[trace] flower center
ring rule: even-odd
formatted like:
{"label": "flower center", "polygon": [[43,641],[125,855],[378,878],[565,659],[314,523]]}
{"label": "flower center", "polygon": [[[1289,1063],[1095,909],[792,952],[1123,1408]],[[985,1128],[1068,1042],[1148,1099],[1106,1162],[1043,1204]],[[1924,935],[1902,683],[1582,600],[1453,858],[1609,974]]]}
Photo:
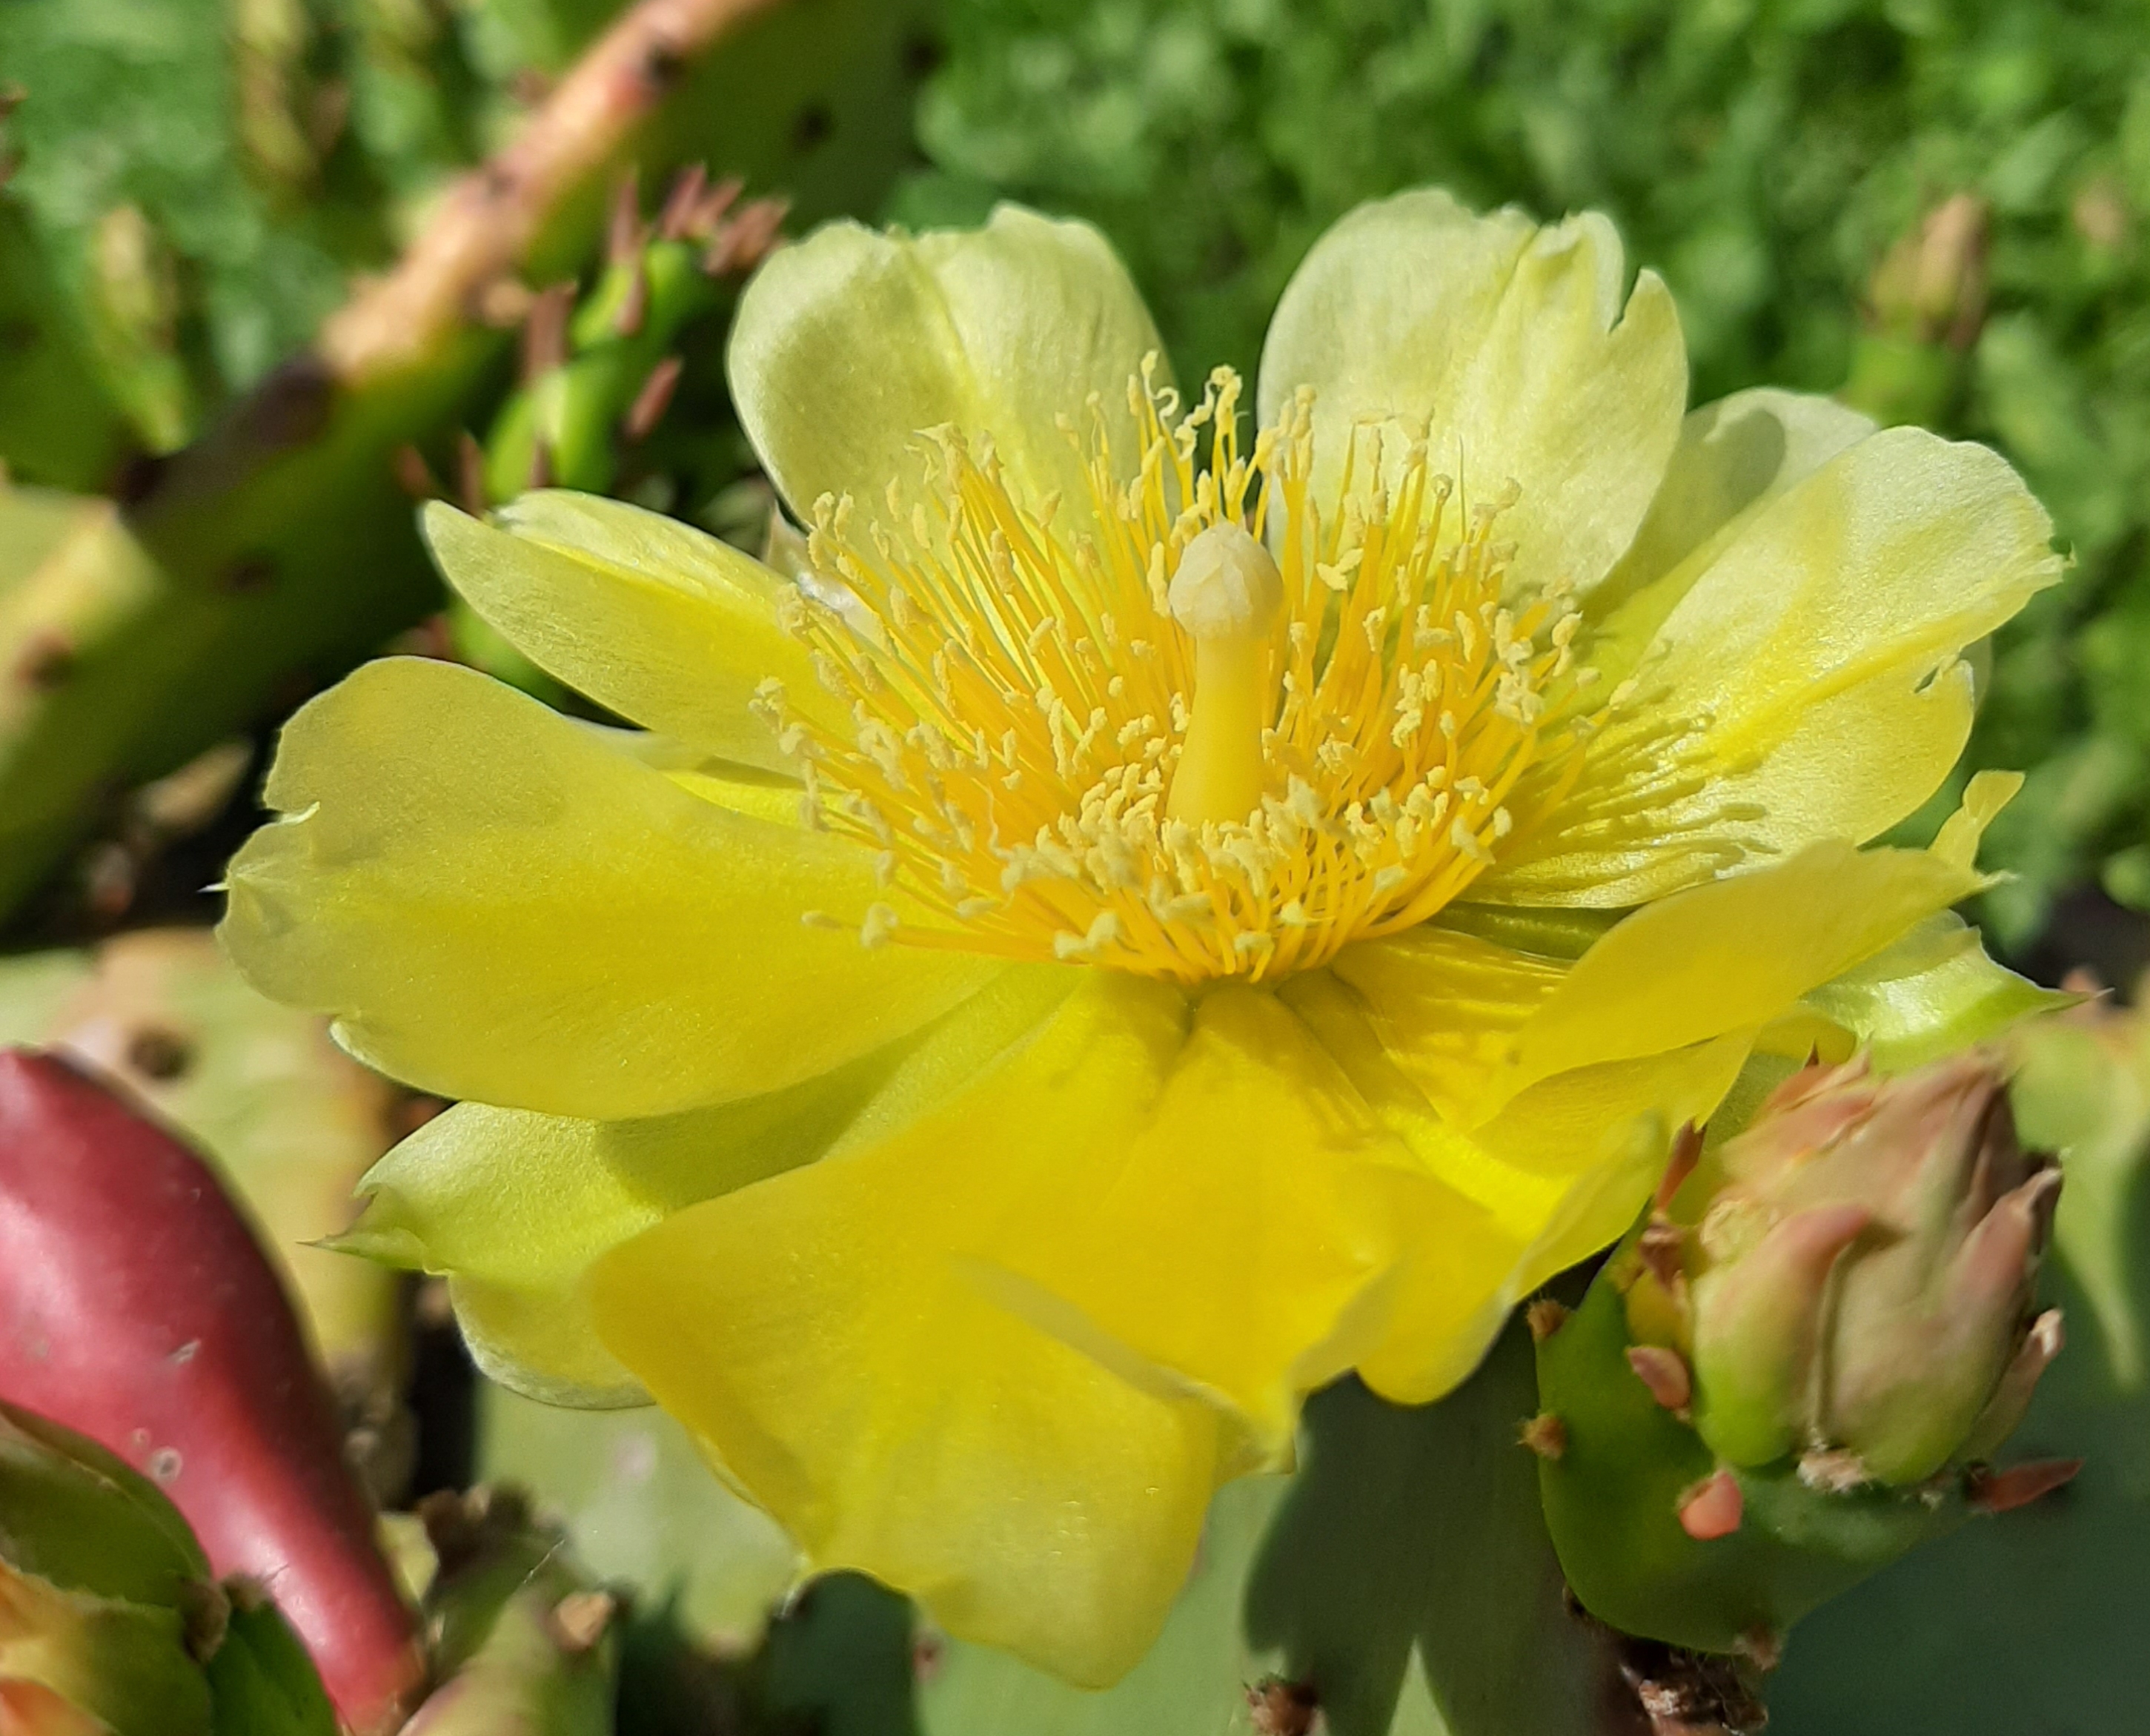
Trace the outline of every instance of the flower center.
{"label": "flower center", "polygon": [[1129,388],[1143,436],[1131,479],[1101,429],[1088,442],[1088,516],[1067,527],[1061,499],[1024,500],[991,450],[942,428],[923,437],[921,486],[909,500],[897,482],[863,533],[851,499],[818,502],[808,553],[815,578],[786,623],[813,648],[820,680],[850,708],[846,737],[790,718],[773,682],[760,703],[806,765],[808,820],[869,843],[881,879],[923,909],[912,921],[876,905],[861,938],[1105,965],[1192,982],[1227,975],[1258,978],[1322,964],[1350,941],[1412,927],[1461,895],[1572,782],[1595,715],[1581,701],[1594,673],[1570,666],[1577,618],[1561,588],[1504,601],[1511,550],[1492,536],[1504,500],[1465,509],[1409,429],[1356,430],[1334,502],[1312,501],[1311,394],[1303,391],[1244,457],[1238,448],[1238,377],[1220,369],[1192,411],[1151,381],[1153,360]]}

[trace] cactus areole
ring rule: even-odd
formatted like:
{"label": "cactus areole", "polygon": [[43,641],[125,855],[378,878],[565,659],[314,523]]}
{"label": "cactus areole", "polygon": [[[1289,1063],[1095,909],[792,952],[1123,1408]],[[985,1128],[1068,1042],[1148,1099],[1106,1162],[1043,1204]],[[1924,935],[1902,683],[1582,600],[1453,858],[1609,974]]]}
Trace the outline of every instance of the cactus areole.
{"label": "cactus areole", "polygon": [[1799,1071],[1614,1254],[1578,1310],[1540,1342],[1542,1400],[1564,1427],[1565,1452],[1540,1465],[1548,1519],[1569,1580],[1592,1612],[1627,1630],[1698,1648],[1772,1656],[1785,1628],[1809,1608],[1976,1508],[1998,1512],[2065,1481],[2072,1466],[2034,1466],[1996,1473],[1986,1462],[2024,1416],[2038,1377],[2062,1345],[2059,1312],[2036,1310],[2031,1296],[2061,1180],[2057,1166],[2018,1144],[1997,1058],[1974,1049],[1893,1078],[1875,1077],[1865,1059]]}
{"label": "cactus areole", "polygon": [[267,1585],[310,1653],[344,1723],[361,1732],[393,1723],[423,1673],[415,1623],[373,1542],[371,1511],[345,1465],[336,1414],[282,1289],[250,1230],[201,1158],[108,1090],[51,1055],[0,1051],[0,1398],[43,1414],[98,1441],[150,1477],[192,1526],[217,1574],[245,1574]]}

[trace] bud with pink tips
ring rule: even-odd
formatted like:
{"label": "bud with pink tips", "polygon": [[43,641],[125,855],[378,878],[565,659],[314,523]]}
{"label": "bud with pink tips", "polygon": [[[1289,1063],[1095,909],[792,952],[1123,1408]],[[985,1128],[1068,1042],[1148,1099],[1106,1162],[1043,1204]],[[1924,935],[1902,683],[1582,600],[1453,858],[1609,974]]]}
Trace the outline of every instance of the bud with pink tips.
{"label": "bud with pink tips", "polygon": [[2021,1417],[2036,1378],[2062,1345],[2058,1312],[2035,1315],[2031,1297],[2062,1180],[2057,1166],[2019,1146],[1998,1062],[1975,1050],[1894,1079],[1876,1078],[1862,1058],[1837,1067],[1810,1067],[1787,1081],[1746,1131],[1717,1153],[1718,1186],[1687,1242],[1696,1426],[1706,1442],[1734,1466],[1764,1465],[1795,1451],[1829,1466],[1831,1477],[1907,1486],[1998,1446]]}
{"label": "bud with pink tips", "polygon": [[1988,1461],[2026,1413],[2036,1384],[2063,1343],[2059,1311],[2039,1311],[2033,1294],[2062,1182],[2058,1166],[2018,1141],[2000,1057],[1977,1048],[1896,1075],[1879,1075],[1865,1058],[1792,1072],[1739,1133],[1707,1150],[1690,1134],[1676,1142],[1666,1186],[1596,1278],[1581,1306],[1539,1335],[1540,1428],[1557,1431],[1562,1450],[1538,1466],[1548,1525],[1572,1590],[1595,1616],[1629,1633],[1765,1663],[1799,1615],[1975,1511],[2000,1513],[2050,1493],[2075,1469],[2060,1462],[1996,1469]]}

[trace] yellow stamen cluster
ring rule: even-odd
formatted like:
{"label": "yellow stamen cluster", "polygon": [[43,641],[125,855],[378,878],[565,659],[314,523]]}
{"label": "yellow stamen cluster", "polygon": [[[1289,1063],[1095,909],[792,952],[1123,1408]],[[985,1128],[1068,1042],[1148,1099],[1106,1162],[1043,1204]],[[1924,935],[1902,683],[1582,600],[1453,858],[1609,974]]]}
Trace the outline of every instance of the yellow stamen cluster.
{"label": "yellow stamen cluster", "polygon": [[[761,703],[808,767],[808,820],[861,838],[916,914],[876,905],[861,937],[1086,962],[1193,982],[1230,975],[1255,979],[1321,964],[1350,941],[1416,926],[1459,896],[1571,781],[1588,719],[1574,699],[1590,673],[1570,669],[1577,617],[1559,592],[1504,602],[1510,550],[1493,535],[1503,500],[1466,509],[1409,430],[1359,429],[1334,503],[1312,500],[1311,394],[1303,392],[1244,456],[1238,438],[1239,379],[1220,370],[1189,411],[1146,368],[1129,387],[1142,439],[1131,464],[1113,451],[1093,402],[1087,513],[1021,497],[992,450],[941,429],[923,441],[923,487],[908,501],[896,482],[868,522],[849,497],[820,502],[808,551],[816,576],[790,624],[814,649],[820,679],[850,709],[848,739],[792,719],[772,683]],[[1194,558],[1204,586],[1223,561],[1239,614],[1175,613],[1173,580],[1204,532]],[[1200,800],[1173,795],[1191,733]],[[1225,622],[1207,639],[1181,623]]]}

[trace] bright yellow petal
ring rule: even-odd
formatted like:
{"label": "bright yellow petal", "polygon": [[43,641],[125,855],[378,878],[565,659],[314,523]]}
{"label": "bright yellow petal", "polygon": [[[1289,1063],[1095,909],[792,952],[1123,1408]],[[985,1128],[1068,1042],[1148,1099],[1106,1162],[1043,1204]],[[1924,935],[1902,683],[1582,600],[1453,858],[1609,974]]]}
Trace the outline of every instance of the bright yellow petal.
{"label": "bright yellow petal", "polygon": [[362,1179],[363,1214],[336,1244],[345,1250],[449,1278],[466,1336],[483,1371],[501,1383],[549,1403],[594,1405],[648,1401],[639,1387],[598,1341],[580,1284],[597,1256],[659,1223],[668,1214],[818,1158],[886,1081],[901,1058],[901,1044],[783,1091],[670,1116],[610,1123],[567,1118],[466,1102],[450,1108],[393,1148]]}
{"label": "bright yellow petal", "polygon": [[[1214,1405],[1150,1380],[1132,1380],[1002,1306],[979,1256],[1039,1176],[1133,1135],[1163,1087],[1190,1017],[1183,997],[1162,984],[1099,972],[1078,988],[951,1104],[889,1138],[680,1213],[600,1260],[591,1278],[597,1320],[608,1345],[800,1543],[816,1568],[858,1567],[918,1597],[951,1633],[1007,1648],[1080,1683],[1103,1685],[1128,1668],[1153,1638],[1189,1567],[1209,1497],[1238,1453],[1230,1422]],[[911,1101],[937,1065],[923,1044]],[[951,1039],[967,1060],[982,1047],[975,1028]],[[989,1024],[963,1010],[951,1027]],[[981,1131],[1014,1143],[977,1143]]]}
{"label": "bright yellow petal", "polygon": [[1754,513],[1726,543],[1707,542],[1683,567],[1637,594],[1605,627],[1615,643],[1637,638],[1634,622],[1678,596],[1652,632],[1632,699],[1591,744],[1580,783],[1562,808],[1520,831],[1473,896],[1493,901],[1629,906],[1695,883],[1743,857],[1785,855],[1819,837],[1867,840],[1912,810],[1934,791],[1959,755],[1971,723],[1975,682],[1961,652],[2006,620],[2060,573],[2047,517],[2003,460],[1982,447],[1946,442],[1921,430],[1898,427],[1856,443]]}
{"label": "bright yellow petal", "polygon": [[825,835],[776,826],[698,799],[587,729],[467,669],[416,659],[374,663],[301,709],[285,729],[265,799],[287,817],[256,832],[229,866],[225,943],[255,983],[278,1000],[331,1014],[344,1046],[380,1070],[442,1095],[603,1119],[654,1114],[763,1093],[814,1077],[923,1024],[991,977],[992,964],[966,955],[891,945],[876,948],[801,921],[810,910],[855,921],[880,896],[866,855]]}
{"label": "bright yellow petal", "polygon": [[[1387,1201],[1398,1257],[1385,1288],[1385,1329],[1356,1365],[1362,1379],[1396,1403],[1428,1403],[1469,1375],[1514,1305],[1550,1275],[1618,1237],[1662,1169],[1670,1129],[1683,1120],[1705,1118],[1739,1071],[1749,1033],[1741,1032],[1673,1052],[1563,1073],[1524,1091],[1488,1123],[1467,1132],[1439,1112],[1416,1082],[1411,1056],[1390,1049],[1365,998],[1325,971],[1292,978],[1281,992],[1376,1114],[1422,1164],[1417,1175],[1391,1174]],[[1439,966],[1430,958],[1421,962],[1429,979]]]}
{"label": "bright yellow petal", "polygon": [[1385,1045],[1360,997],[1326,971],[1288,978],[1279,995],[1308,1027],[1361,1099],[1415,1159],[1415,1169],[1385,1172],[1386,1202],[1396,1253],[1384,1286],[1381,1331],[1360,1350],[1357,1371],[1385,1395],[1418,1403],[1436,1397],[1469,1375],[1514,1304],[1511,1280],[1522,1252],[1560,1201],[1561,1188],[1508,1164],[1441,1114]]}
{"label": "bright yellow petal", "polygon": [[617,502],[560,491],[529,494],[501,509],[489,525],[436,501],[422,514],[423,533],[445,577],[481,616],[539,667],[615,712],[718,758],[782,770],[794,768],[770,725],[748,709],[758,684],[769,677],[783,682],[788,703],[809,715],[835,709],[815,676],[804,646],[780,628],[776,610],[791,586],[740,552],[685,524]]}
{"label": "bright yellow petal", "polygon": [[770,257],[747,288],[733,326],[728,365],[734,401],[749,438],[794,512],[804,520],[821,493],[849,494],[876,509],[890,482],[916,475],[921,460],[911,451],[920,431],[952,423],[967,437],[990,434],[1001,462],[1032,502],[1059,492],[1063,522],[1080,522],[1090,512],[1082,455],[1060,422],[1088,434],[1094,392],[1114,452],[1132,466],[1138,447],[1127,388],[1159,340],[1138,295],[1109,245],[1095,229],[1003,204],[979,231],[880,235],[849,221],[830,225]]}
{"label": "bright yellow petal", "polygon": [[[1306,1027],[1269,992],[1226,985],[1204,995],[1153,1104],[1125,1134],[1034,1158],[1025,1190],[975,1256],[1015,1281],[996,1290],[1010,1306],[1088,1348],[1099,1334],[1117,1349],[1099,1353],[1115,1363],[1131,1356],[1168,1372],[1245,1416],[1274,1452],[1286,1451],[1301,1395],[1346,1371],[1375,1339],[1386,1313],[1384,1280],[1395,1256],[1389,1171],[1417,1169],[1408,1149],[1385,1129]],[[966,1108],[955,1143],[1006,1153],[1035,1141],[1025,1130],[1042,1105],[1015,1099]]]}
{"label": "bright yellow petal", "polygon": [[1488,1105],[1558,1073],[1703,1042],[1732,1031],[1759,1028],[1803,996],[1882,950],[1911,926],[1980,888],[1977,874],[1922,850],[1857,850],[1840,840],[1815,845],[1779,866],[1734,876],[1646,906],[1616,926],[1580,961],[1514,1037],[1511,1061],[1488,1088]]}
{"label": "bright yellow petal", "polygon": [[[1521,495],[1500,519],[1498,534],[1517,547],[1512,572],[1526,585],[1564,578],[1583,589],[1602,579],[1641,525],[1678,437],[1687,391],[1686,358],[1675,310],[1663,282],[1644,270],[1623,306],[1626,267],[1612,225],[1593,213],[1539,230],[1514,209],[1476,217],[1445,193],[1428,189],[1359,206],[1318,241],[1285,290],[1268,334],[1260,368],[1259,400],[1265,424],[1299,386],[1315,389],[1316,499],[1331,500],[1353,426],[1370,418],[1395,418],[1427,432],[1435,467],[1454,477],[1471,504],[1495,499],[1512,480]],[[1402,440],[1391,438],[1390,462],[1401,464]]]}
{"label": "bright yellow petal", "polygon": [[1362,997],[1369,1017],[1386,1050],[1426,1100],[1452,1122],[1466,1126],[1474,1114],[1487,1075],[1506,1058],[1514,1036],[1567,975],[1563,965],[1476,936],[1434,926],[1422,926],[1396,936],[1355,944],[1339,955],[1330,969]]}
{"label": "bright yellow petal", "polygon": [[1519,1094],[1472,1135],[1501,1161],[1519,1173],[1539,1176],[1560,1186],[1560,1203],[1541,1223],[1511,1278],[1511,1292],[1517,1299],[1623,1234],[1663,1171],[1670,1135],[1684,1123],[1705,1123],[1739,1076],[1755,1034],[1750,1026],[1664,1052],[1572,1069],[1541,1081]]}

